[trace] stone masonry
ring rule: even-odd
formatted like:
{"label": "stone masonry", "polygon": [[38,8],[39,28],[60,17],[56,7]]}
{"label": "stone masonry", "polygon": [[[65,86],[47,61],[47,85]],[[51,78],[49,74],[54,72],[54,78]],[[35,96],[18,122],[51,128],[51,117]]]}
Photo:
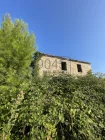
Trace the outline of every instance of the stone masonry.
{"label": "stone masonry", "polygon": [[82,76],[86,75],[89,70],[91,70],[91,64],[88,62],[81,61],[72,59],[62,58],[64,57],[54,56],[50,55],[41,53],[42,55],[41,59],[39,61],[39,72],[40,76],[44,76],[42,75],[47,72],[48,73],[54,74],[63,73],[80,76]]}

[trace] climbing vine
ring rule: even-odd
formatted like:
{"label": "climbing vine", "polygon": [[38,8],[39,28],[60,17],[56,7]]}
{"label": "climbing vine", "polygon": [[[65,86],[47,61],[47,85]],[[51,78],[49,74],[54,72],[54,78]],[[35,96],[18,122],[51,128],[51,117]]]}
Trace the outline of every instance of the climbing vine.
{"label": "climbing vine", "polygon": [[[23,102],[28,105],[22,105],[22,109],[26,112],[30,111],[29,112],[28,117],[28,119],[23,117],[19,119],[19,125],[17,122],[16,127],[17,128],[14,136],[18,138],[20,137],[19,132],[23,132],[23,128],[19,128],[20,125],[25,124],[27,129],[29,127],[28,132],[24,130],[24,138],[26,139],[35,140],[33,139],[42,140],[67,140],[71,139],[76,140],[93,140],[97,139],[101,140],[105,140],[105,79],[101,77],[101,78],[92,74],[89,73],[87,76],[75,78],[75,77],[67,75],[65,75],[49,78],[45,77],[36,81],[35,78],[33,80],[30,86],[30,88],[28,92],[26,100]],[[28,111],[26,107],[26,106],[30,106]],[[25,106],[25,111],[24,109]]]}
{"label": "climbing vine", "polygon": [[35,77],[39,77],[39,60],[41,59],[42,55],[41,53],[37,51],[38,52],[35,52],[33,56],[33,60],[31,64],[32,70],[32,75]]}

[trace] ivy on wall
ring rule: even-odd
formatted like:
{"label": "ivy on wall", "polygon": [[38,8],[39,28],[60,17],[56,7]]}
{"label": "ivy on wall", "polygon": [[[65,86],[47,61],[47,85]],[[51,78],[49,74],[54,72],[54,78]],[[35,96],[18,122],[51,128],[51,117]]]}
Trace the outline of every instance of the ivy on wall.
{"label": "ivy on wall", "polygon": [[37,77],[39,77],[39,63],[38,63],[42,56],[42,54],[41,53],[37,51],[38,52],[35,52],[33,56],[33,60],[31,64],[32,70],[32,76]]}

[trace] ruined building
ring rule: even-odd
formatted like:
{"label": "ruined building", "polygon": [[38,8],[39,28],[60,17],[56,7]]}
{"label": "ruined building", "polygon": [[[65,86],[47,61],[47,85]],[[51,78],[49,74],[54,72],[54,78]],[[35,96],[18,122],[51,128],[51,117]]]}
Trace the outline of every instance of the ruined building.
{"label": "ruined building", "polygon": [[38,62],[39,72],[40,76],[44,76],[42,75],[47,72],[48,73],[54,74],[63,73],[74,75],[79,75],[83,76],[87,74],[87,72],[91,70],[91,64],[88,62],[81,61],[72,59],[70,59],[63,57],[50,55],[42,53],[41,54],[40,52],[41,56]]}

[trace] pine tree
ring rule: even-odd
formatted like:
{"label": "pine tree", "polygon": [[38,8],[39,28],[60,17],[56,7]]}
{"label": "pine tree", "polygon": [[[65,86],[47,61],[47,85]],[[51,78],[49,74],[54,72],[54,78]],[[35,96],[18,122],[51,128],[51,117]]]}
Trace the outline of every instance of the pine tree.
{"label": "pine tree", "polygon": [[[23,20],[16,19],[14,22],[11,19],[10,15],[8,14],[6,14],[3,18],[0,30],[0,115],[0,123],[1,125],[7,123],[8,120],[11,114],[11,108],[16,100],[17,97],[20,92],[23,91],[25,92],[29,84],[29,80],[31,76],[30,65],[32,60],[32,56],[35,51],[35,37],[33,33],[29,34],[27,26],[27,24],[25,24]],[[5,120],[4,122],[1,120]]]}

